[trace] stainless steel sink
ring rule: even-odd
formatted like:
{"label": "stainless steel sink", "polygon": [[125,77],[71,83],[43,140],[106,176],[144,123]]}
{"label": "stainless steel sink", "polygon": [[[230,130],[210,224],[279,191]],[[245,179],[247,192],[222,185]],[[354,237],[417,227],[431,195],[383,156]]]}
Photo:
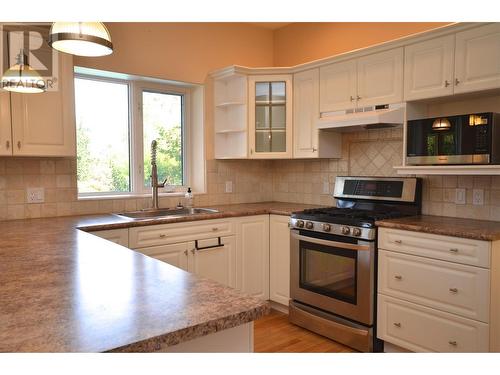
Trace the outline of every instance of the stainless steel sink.
{"label": "stainless steel sink", "polygon": [[171,217],[190,216],[200,214],[214,214],[219,212],[218,210],[206,208],[180,208],[178,209],[148,209],[136,211],[115,214],[115,215],[135,220],[140,220],[156,218]]}

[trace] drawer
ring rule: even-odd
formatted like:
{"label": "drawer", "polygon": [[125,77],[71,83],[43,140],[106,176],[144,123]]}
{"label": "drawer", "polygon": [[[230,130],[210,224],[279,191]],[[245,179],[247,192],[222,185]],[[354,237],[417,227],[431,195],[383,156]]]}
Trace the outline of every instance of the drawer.
{"label": "drawer", "polygon": [[489,323],[490,287],[490,271],[487,269],[398,253],[379,250],[378,265],[378,292],[384,294],[469,318]]}
{"label": "drawer", "polygon": [[447,236],[387,228],[379,228],[378,235],[379,233],[378,247],[381,249],[389,250],[443,260],[459,263],[489,268],[490,264],[490,242]]}
{"label": "drawer", "polygon": [[488,324],[468,319],[383,295],[378,293],[378,337],[383,340],[415,352],[489,352],[489,328]]}
{"label": "drawer", "polygon": [[200,239],[226,236],[235,234],[235,225],[233,220],[224,219],[226,220],[202,220],[190,222],[176,223],[129,228],[129,239],[130,247],[135,248],[139,248],[165,244],[176,243]]}

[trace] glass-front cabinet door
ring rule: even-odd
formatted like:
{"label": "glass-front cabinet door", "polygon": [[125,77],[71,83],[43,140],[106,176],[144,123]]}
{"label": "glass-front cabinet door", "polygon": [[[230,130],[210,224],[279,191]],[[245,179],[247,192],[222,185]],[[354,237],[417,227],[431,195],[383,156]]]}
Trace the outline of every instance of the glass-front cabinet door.
{"label": "glass-front cabinet door", "polygon": [[270,75],[268,76],[249,76],[249,150],[250,158],[286,158],[292,156],[292,75]]}

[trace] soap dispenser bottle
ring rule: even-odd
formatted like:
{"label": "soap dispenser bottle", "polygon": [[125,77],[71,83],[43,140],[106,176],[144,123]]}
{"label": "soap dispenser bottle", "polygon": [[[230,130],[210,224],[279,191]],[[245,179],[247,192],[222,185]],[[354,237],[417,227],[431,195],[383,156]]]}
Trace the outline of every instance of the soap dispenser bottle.
{"label": "soap dispenser bottle", "polygon": [[192,191],[190,187],[188,187],[188,189],[186,193],[185,194],[185,207],[191,209],[189,208],[193,208],[193,195]]}

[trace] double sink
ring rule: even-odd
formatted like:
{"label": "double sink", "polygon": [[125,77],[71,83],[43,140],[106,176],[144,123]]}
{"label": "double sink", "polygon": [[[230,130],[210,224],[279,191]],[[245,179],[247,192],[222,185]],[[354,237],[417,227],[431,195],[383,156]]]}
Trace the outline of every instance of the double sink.
{"label": "double sink", "polygon": [[160,218],[173,217],[183,217],[196,215],[203,214],[212,214],[219,213],[219,211],[214,209],[206,208],[176,208],[174,209],[147,209],[136,211],[114,214],[120,217],[135,220],[140,220]]}

